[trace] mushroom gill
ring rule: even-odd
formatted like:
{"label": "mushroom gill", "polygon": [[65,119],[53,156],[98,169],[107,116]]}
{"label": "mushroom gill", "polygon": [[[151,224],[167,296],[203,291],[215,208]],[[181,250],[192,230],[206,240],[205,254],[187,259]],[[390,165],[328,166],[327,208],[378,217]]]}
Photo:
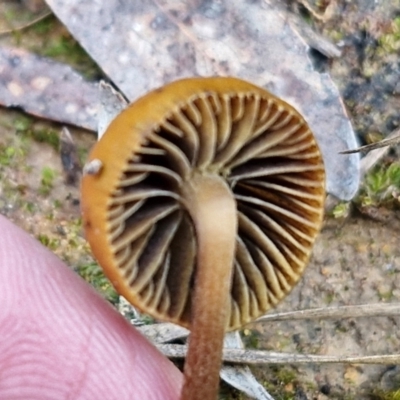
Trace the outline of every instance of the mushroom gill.
{"label": "mushroom gill", "polygon": [[320,229],[325,195],[323,161],[315,139],[306,122],[294,108],[262,89],[244,81],[232,78],[197,78],[177,81],[147,94],[132,104],[113,121],[90,155],[90,162],[100,166],[84,176],[82,184],[82,206],[86,235],[95,256],[118,292],[139,309],[159,319],[166,320],[188,327],[191,331],[182,399],[211,399],[216,397],[224,332],[238,328],[262,315],[287,295],[300,278],[308,261],[313,243]]}

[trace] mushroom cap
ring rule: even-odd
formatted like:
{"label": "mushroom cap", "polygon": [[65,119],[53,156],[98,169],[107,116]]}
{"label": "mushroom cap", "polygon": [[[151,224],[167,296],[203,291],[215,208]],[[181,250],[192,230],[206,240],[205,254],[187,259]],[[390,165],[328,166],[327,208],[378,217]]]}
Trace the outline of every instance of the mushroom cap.
{"label": "mushroom cap", "polygon": [[166,320],[189,327],[191,317],[191,301],[196,269],[196,229],[190,216],[190,202],[184,195],[184,187],[198,175],[207,174],[220,176],[231,189],[237,205],[238,231],[236,237],[236,251],[231,288],[231,309],[227,329],[236,329],[262,315],[287,295],[300,278],[308,261],[314,241],[321,227],[325,194],[325,177],[322,157],[313,135],[303,117],[292,107],[263,89],[238,79],[214,77],[179,80],[149,93],[130,105],[114,119],[101,139],[93,148],[89,160],[100,160],[101,168],[97,173],[86,174],[82,181],[82,209],[85,233],[95,256],[118,292],[136,307],[158,319]]}

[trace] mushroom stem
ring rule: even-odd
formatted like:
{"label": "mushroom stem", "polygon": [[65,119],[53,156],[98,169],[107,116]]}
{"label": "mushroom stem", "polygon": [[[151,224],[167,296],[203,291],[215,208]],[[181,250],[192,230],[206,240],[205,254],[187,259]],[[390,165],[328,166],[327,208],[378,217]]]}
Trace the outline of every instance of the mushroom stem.
{"label": "mushroom stem", "polygon": [[184,372],[184,383],[180,400],[208,400],[217,398],[224,336],[226,330],[230,313],[230,294],[237,230],[236,202],[231,191],[222,178],[217,175],[207,174],[195,174],[186,188],[182,190],[181,194],[187,204],[187,208],[194,223],[197,239],[197,265],[192,303],[193,315],[190,326],[191,331],[188,352],[185,363]]}

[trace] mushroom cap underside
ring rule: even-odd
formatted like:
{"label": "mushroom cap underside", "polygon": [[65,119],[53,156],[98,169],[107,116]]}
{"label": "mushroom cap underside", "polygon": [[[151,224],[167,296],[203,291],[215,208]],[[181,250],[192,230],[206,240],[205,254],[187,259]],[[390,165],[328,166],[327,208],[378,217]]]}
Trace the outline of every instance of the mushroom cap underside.
{"label": "mushroom cap underside", "polygon": [[215,175],[224,180],[232,191],[237,207],[238,229],[236,237],[236,251],[231,288],[230,315],[227,329],[235,329],[259,317],[285,297],[300,278],[308,261],[314,241],[321,227],[325,194],[325,177],[322,157],[313,135],[303,117],[292,107],[263,89],[236,78],[195,78],[177,81],[153,91],[134,102],[114,119],[101,139],[93,148],[89,160],[100,160],[102,166],[98,174],[86,174],[82,181],[82,208],[85,232],[94,254],[118,292],[135,306],[156,318],[190,327],[192,289],[195,284],[196,262],[196,229],[190,216],[190,202],[185,196],[185,187],[202,175]]}

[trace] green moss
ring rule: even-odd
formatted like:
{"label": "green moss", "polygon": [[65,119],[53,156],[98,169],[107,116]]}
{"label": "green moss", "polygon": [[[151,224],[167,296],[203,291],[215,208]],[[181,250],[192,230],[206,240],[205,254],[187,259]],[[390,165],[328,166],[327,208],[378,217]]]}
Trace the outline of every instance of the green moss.
{"label": "green moss", "polygon": [[253,330],[245,329],[242,333],[242,338],[245,348],[252,349],[258,349],[259,347],[259,340],[260,336],[259,332]]}
{"label": "green moss", "polygon": [[59,239],[55,238],[51,238],[47,235],[43,234],[39,234],[37,237],[37,238],[41,244],[42,244],[48,248],[53,251],[58,248],[60,244]]}
{"label": "green moss", "polygon": [[289,367],[285,366],[271,366],[272,375],[268,381],[263,382],[265,388],[274,398],[282,400],[295,400],[295,390],[298,383],[297,375],[296,371]]}
{"label": "green moss", "polygon": [[[393,290],[390,290],[382,292],[378,291],[379,300],[380,299],[382,301],[389,301],[393,299],[394,297]],[[398,399],[400,400],[400,398]]]}
{"label": "green moss", "polygon": [[49,167],[44,167],[41,172],[41,184],[39,190],[40,194],[45,196],[49,195],[54,185],[54,181],[57,175],[56,171]]}
{"label": "green moss", "polygon": [[78,156],[80,161],[83,166],[88,158],[89,150],[87,147],[86,147],[78,146]]}
{"label": "green moss", "polygon": [[58,209],[61,208],[62,204],[60,200],[56,199],[53,201],[53,204],[54,208]]}
{"label": "green moss", "polygon": [[276,376],[280,383],[281,384],[285,385],[287,384],[296,382],[297,378],[296,379],[297,375],[293,370],[283,367],[284,368],[279,368],[276,372]]}
{"label": "green moss", "polygon": [[375,389],[371,394],[370,398],[372,399],[370,400],[400,400],[400,388],[399,390],[391,391],[385,391],[381,389]]}
{"label": "green moss", "polygon": [[330,214],[335,218],[347,218],[350,212],[351,203],[349,202],[341,202],[334,207]]}
{"label": "green moss", "polygon": [[29,131],[28,134],[36,141],[40,143],[46,143],[48,144],[56,150],[58,151],[60,142],[59,135],[57,131],[53,129],[43,128],[39,128],[41,129],[34,129]]}
{"label": "green moss", "polygon": [[324,298],[324,301],[326,305],[330,305],[333,301],[335,297],[334,293],[332,292],[328,293],[327,293]]}
{"label": "green moss", "polygon": [[27,153],[27,144],[23,141],[18,140],[18,137],[12,140],[8,140],[5,144],[0,143],[0,167],[11,167],[19,165]]}
{"label": "green moss", "polygon": [[40,55],[52,58],[60,62],[68,64],[77,70],[88,79],[95,79],[103,75],[100,69],[79,44],[70,34],[67,30],[57,19],[54,15],[49,15],[23,30],[18,28],[28,24],[36,18],[32,13],[19,10],[7,10],[4,17],[8,24],[10,30],[15,29],[10,33],[13,40],[13,45],[24,47],[31,51]]}
{"label": "green moss", "polygon": [[54,15],[50,15],[45,18],[39,21],[31,27],[32,31],[40,35],[51,33],[51,32],[55,27],[58,21]]}
{"label": "green moss", "polygon": [[24,132],[31,128],[33,121],[30,117],[24,115],[20,115],[14,119],[13,125],[16,131],[19,132]]}
{"label": "green moss", "polygon": [[[18,115],[11,124],[7,124],[6,128],[15,130],[16,135],[13,138],[13,140],[8,142],[17,148],[18,148],[19,155],[25,155],[29,147],[30,140],[32,139],[40,143],[46,143],[58,151],[59,147],[59,134],[57,130],[46,127],[36,127],[32,119],[24,115]],[[8,150],[7,157],[14,156],[14,154],[11,154],[12,150]]]}
{"label": "green moss", "polygon": [[335,331],[339,333],[347,333],[349,330],[349,328],[347,324],[342,321],[338,321],[335,325]]}
{"label": "green moss", "polygon": [[379,44],[384,53],[396,53],[400,48],[400,17],[396,17],[392,22],[390,32],[382,35],[379,39]]}
{"label": "green moss", "polygon": [[248,399],[248,397],[246,397],[240,392],[227,384],[223,381],[221,381],[219,394],[218,396],[218,400],[241,400]]}
{"label": "green moss", "polygon": [[400,185],[400,163],[396,162],[389,165],[381,165],[374,168],[367,174],[365,178],[359,194],[354,201],[362,206],[378,206],[382,205],[391,206],[398,205],[399,201]]}
{"label": "green moss", "polygon": [[331,40],[335,42],[339,42],[344,39],[345,35],[344,32],[336,30],[333,30],[329,32],[329,36]]}
{"label": "green moss", "polygon": [[35,203],[28,201],[22,205],[22,209],[30,214],[34,214],[37,210],[37,205]]}
{"label": "green moss", "polygon": [[6,127],[10,129],[15,129],[17,134],[20,138],[25,140],[32,139],[40,143],[46,143],[53,147],[54,149],[58,151],[59,145],[59,133],[57,130],[47,127],[36,127],[32,119],[24,115],[21,115],[15,118],[12,125]]}
{"label": "green moss", "polygon": [[86,281],[93,286],[109,301],[114,304],[117,304],[119,297],[115,290],[108,279],[105,276],[98,264],[94,262],[91,262],[80,265],[75,268],[79,275]]}
{"label": "green moss", "polygon": [[71,65],[81,73],[88,79],[93,79],[102,74],[101,73],[98,67],[81,46],[70,35],[63,35],[61,36],[52,37],[43,48],[37,48],[36,51],[41,55],[55,59],[60,62],[66,63]]}
{"label": "green moss", "polygon": [[15,147],[0,146],[0,164],[3,166],[9,166],[11,163],[14,156],[15,151]]}

